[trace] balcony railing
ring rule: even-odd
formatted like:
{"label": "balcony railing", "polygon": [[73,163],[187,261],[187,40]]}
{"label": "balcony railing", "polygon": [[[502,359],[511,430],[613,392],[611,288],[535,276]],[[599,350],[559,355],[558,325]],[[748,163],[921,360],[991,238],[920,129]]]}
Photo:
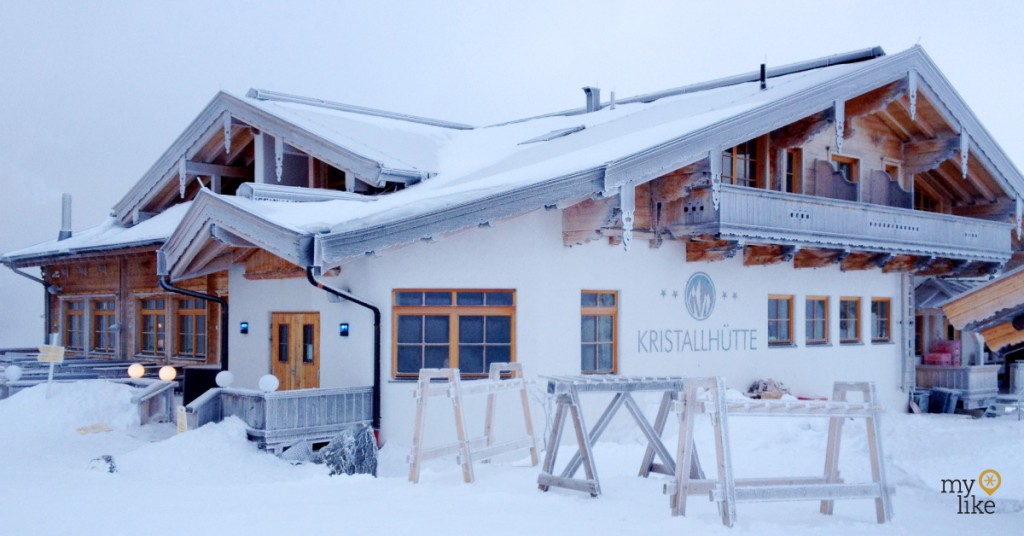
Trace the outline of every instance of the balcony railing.
{"label": "balcony railing", "polygon": [[309,389],[265,393],[257,391],[238,389],[211,389],[196,399],[186,407],[188,428],[193,429],[210,422],[218,422],[228,416],[236,416],[245,422],[250,439],[255,440],[261,448],[278,452],[298,442],[310,442],[327,440],[344,428],[357,423],[368,424],[372,418],[372,395],[370,387],[353,388]]}
{"label": "balcony railing", "polygon": [[894,253],[980,261],[1005,262],[1011,254],[1011,224],[877,205],[787,193],[723,184],[720,188],[719,210],[715,211],[710,188],[696,192],[686,204],[684,221],[670,227],[675,236],[686,234],[717,234],[722,238],[755,243],[799,245],[803,246]]}

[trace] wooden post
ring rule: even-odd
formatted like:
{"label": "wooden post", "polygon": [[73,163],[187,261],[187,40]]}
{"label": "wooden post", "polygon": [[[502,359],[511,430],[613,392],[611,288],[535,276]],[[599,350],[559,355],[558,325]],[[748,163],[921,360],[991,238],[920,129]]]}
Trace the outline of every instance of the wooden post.
{"label": "wooden post", "polygon": [[[838,461],[840,446],[842,429],[845,418],[840,416],[834,416],[829,419],[829,427],[827,439],[824,475],[825,483],[836,483],[840,482],[838,467]],[[834,500],[821,500],[820,513],[827,515],[832,515],[834,507]],[[846,391],[841,389],[836,384],[832,396],[832,400],[839,401],[846,401]]]}

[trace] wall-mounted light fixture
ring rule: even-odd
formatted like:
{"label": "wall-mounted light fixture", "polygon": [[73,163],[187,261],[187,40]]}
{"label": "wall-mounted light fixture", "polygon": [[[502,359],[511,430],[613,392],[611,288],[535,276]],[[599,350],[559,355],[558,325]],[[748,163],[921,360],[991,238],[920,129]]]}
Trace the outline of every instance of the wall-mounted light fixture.
{"label": "wall-mounted light fixture", "polygon": [[249,323],[247,322],[241,322],[240,325],[240,333],[243,334],[248,334],[249,330]]}
{"label": "wall-mounted light fixture", "polygon": [[339,326],[339,335],[343,337],[348,337],[349,335],[349,323],[340,323]]}

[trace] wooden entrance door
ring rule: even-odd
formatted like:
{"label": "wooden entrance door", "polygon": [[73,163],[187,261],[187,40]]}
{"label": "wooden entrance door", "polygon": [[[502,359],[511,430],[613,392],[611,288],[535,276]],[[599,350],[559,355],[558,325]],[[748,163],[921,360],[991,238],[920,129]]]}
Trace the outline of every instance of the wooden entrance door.
{"label": "wooden entrance door", "polygon": [[319,351],[319,313],[272,313],[271,340],[271,354],[273,374],[280,380],[280,390],[318,388],[320,364]]}

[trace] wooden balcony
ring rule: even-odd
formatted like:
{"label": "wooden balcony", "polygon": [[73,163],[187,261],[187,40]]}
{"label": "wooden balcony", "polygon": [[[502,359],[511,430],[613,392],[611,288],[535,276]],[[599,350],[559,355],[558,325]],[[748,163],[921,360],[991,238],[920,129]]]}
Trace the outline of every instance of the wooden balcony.
{"label": "wooden balcony", "polygon": [[835,199],[785,193],[724,184],[720,188],[720,207],[715,211],[711,188],[696,190],[686,201],[683,210],[667,228],[674,237],[713,243],[716,248],[734,249],[751,244],[775,247],[785,255],[804,250],[820,250],[834,252],[830,262],[842,261],[852,255],[873,260],[880,267],[898,257],[909,259],[908,268],[920,271],[938,262],[951,271],[960,270],[969,265],[973,268],[999,266],[1010,258],[1011,250],[1011,224]]}

